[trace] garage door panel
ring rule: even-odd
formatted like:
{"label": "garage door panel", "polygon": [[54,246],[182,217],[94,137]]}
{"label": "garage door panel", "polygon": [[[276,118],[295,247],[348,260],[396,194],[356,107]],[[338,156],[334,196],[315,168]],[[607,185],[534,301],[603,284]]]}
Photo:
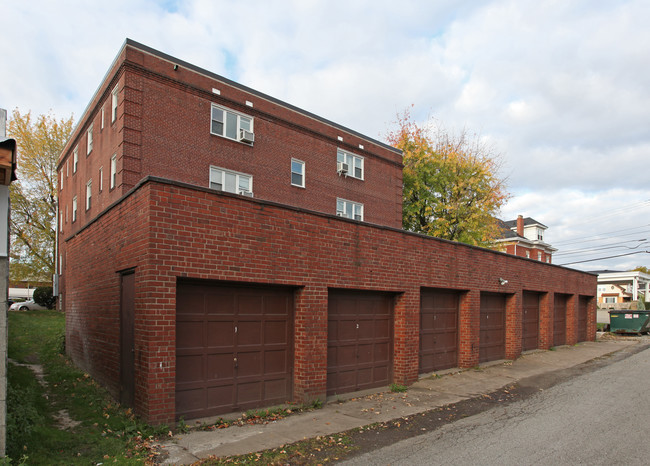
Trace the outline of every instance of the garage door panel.
{"label": "garage door panel", "polygon": [[558,346],[566,344],[566,323],[567,301],[567,295],[556,294],[554,302],[554,330],[553,345]]}
{"label": "garage door panel", "polygon": [[212,415],[230,411],[235,401],[234,385],[219,385],[209,387],[207,391],[207,399],[204,408],[206,410]]}
{"label": "garage door panel", "polygon": [[197,355],[186,355],[177,357],[177,369],[176,367],[177,376],[185,382],[194,382],[202,380],[205,378],[203,367],[204,356],[201,354]]}
{"label": "garage door panel", "polygon": [[289,342],[289,338],[288,329],[286,324],[286,320],[278,321],[269,321],[267,320],[264,324],[264,338],[265,344],[269,345],[273,345],[277,344],[282,345],[287,345]]}
{"label": "garage door panel", "polygon": [[342,320],[337,323],[337,331],[336,333],[338,341],[355,341],[357,337],[357,322],[350,320]]}
{"label": "garage door panel", "polygon": [[234,362],[232,353],[220,354],[209,354],[207,358],[207,372],[205,375],[206,380],[217,380],[232,379],[234,376]]}
{"label": "garage door panel", "polygon": [[539,307],[540,297],[539,293],[529,292],[524,292],[522,296],[523,305],[522,308],[522,349],[525,351],[538,348],[539,344]]}
{"label": "garage door panel", "polygon": [[265,351],[264,356],[264,362],[265,374],[269,375],[281,373],[286,373],[288,369],[287,364],[287,352],[284,350],[279,350],[275,351]]}
{"label": "garage door panel", "polygon": [[[214,348],[233,347],[235,335],[234,328],[234,324],[231,320],[226,322],[220,321],[208,321],[207,323],[207,346]],[[200,324],[204,327],[206,326],[206,322],[205,321]]]}
{"label": "garage door panel", "polygon": [[445,369],[457,366],[458,342],[458,324],[459,292],[451,290],[423,289],[420,298],[420,331],[419,372],[422,373]]}
{"label": "garage door panel", "polygon": [[339,394],[389,384],[392,368],[392,296],[383,293],[348,291],[331,291],[329,295],[328,310],[328,358],[327,395]]}
{"label": "garage door panel", "polygon": [[237,327],[237,343],[240,348],[249,345],[259,346],[262,341],[262,323],[258,321],[249,322],[245,321],[239,321]]}
{"label": "garage door panel", "polygon": [[184,391],[181,393],[177,394],[176,399],[177,409],[181,409],[185,412],[194,412],[205,409],[207,405],[207,393],[205,389],[201,388],[200,389],[188,390]]}
{"label": "garage door panel", "polygon": [[267,318],[275,316],[285,316],[288,314],[287,301],[285,296],[270,296],[266,295],[265,298],[265,312],[264,314]]}
{"label": "garage door panel", "polygon": [[211,315],[222,316],[233,316],[236,314],[235,303],[235,299],[231,294],[223,292],[211,292],[208,290],[206,294],[205,301],[206,313]]}
{"label": "garage door panel", "polygon": [[276,400],[279,402],[283,402],[287,400],[284,397],[287,392],[288,387],[286,381],[283,379],[278,379],[274,380],[264,381],[264,394],[265,398],[272,400]]}
{"label": "garage door panel", "polygon": [[261,377],[264,372],[262,365],[262,356],[259,351],[250,352],[240,351],[237,354],[237,373],[238,377],[254,376]]}
{"label": "garage door panel", "polygon": [[258,286],[226,286],[214,283],[197,285],[179,282],[177,297],[202,296],[206,311],[203,317],[196,313],[196,303],[202,300],[177,299],[177,340],[176,415],[187,418],[207,416],[291,400],[292,319],[293,299],[291,290]]}
{"label": "garage door panel", "polygon": [[238,306],[237,309],[237,314],[242,317],[247,316],[260,316],[264,314],[263,297],[261,296],[240,295],[237,301]]}
{"label": "garage door panel", "polygon": [[481,293],[480,302],[480,325],[479,362],[484,362],[501,359],[505,358],[505,317],[506,299],[505,295],[499,294],[495,294]]}
{"label": "garage door panel", "polygon": [[204,325],[203,321],[177,322],[176,333],[177,347],[181,349],[200,348],[205,345],[204,336]]}
{"label": "garage door panel", "polygon": [[582,295],[579,299],[578,320],[578,341],[586,341],[587,339],[588,312],[589,298]]}

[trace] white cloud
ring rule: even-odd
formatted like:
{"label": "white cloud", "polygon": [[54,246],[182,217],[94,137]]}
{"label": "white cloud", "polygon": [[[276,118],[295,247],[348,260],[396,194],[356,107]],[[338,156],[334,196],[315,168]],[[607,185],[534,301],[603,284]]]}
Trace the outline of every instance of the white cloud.
{"label": "white cloud", "polygon": [[[619,2],[540,0],[443,1],[427,2],[289,0],[276,2],[221,0],[162,1],[146,0],[119,0],[93,4],[79,0],[54,3],[42,0],[7,2],[3,7],[3,59],[11,71],[0,77],[0,107],[45,113],[51,108],[57,116],[80,115],[127,37],[374,137],[385,135],[396,114],[414,103],[413,115],[420,122],[432,116],[450,130],[465,128],[491,142],[504,157],[503,171],[515,196],[504,211],[543,219],[553,232],[586,232],[610,226],[606,223],[579,227],[566,220],[590,212],[594,215],[614,208],[613,199],[621,206],[647,197],[645,169],[650,151],[650,89],[646,82],[650,72],[650,2],[633,0]],[[635,224],[625,215],[609,220],[623,226]]]}

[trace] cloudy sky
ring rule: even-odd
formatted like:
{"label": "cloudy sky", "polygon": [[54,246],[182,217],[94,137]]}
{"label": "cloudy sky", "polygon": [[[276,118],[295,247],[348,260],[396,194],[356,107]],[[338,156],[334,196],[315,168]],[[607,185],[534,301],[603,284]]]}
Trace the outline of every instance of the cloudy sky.
{"label": "cloudy sky", "polygon": [[3,64],[6,71],[0,74],[0,107],[79,118],[127,37],[383,141],[399,113],[413,104],[412,114],[420,123],[432,119],[452,132],[464,129],[478,134],[502,156],[502,172],[513,198],[502,210],[502,219],[530,216],[548,226],[545,240],[559,249],[553,262],[585,270],[633,268],[638,265],[650,266],[650,250],[650,4],[647,0],[522,0],[466,1],[302,0],[298,1],[154,0],[112,0],[108,2],[29,0],[0,0],[3,19]]}

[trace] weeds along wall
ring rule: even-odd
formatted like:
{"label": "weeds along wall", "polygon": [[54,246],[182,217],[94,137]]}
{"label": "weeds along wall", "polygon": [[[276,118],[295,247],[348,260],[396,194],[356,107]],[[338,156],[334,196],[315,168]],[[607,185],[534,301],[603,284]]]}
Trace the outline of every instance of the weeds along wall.
{"label": "weeds along wall", "polygon": [[175,338],[177,281],[186,278],[242,283],[287,285],[295,289],[293,320],[293,401],[302,402],[325,398],[327,374],[328,292],[333,289],[376,290],[395,294],[393,325],[393,382],[409,384],[417,379],[420,314],[420,294],[423,287],[462,290],[459,321],[459,367],[471,367],[478,364],[480,293],[499,293],[507,296],[506,323],[506,358],[514,358],[521,353],[522,293],[528,291],[540,292],[540,348],[553,346],[553,307],[556,293],[567,298],[566,344],[577,342],[577,309],[579,300],[588,301],[587,340],[595,338],[595,312],[596,276],[586,273],[492,251],[359,222],[155,178],[145,178],[120,201],[62,244],[66,263],[63,280],[67,349],[73,360],[118,396],[120,391],[120,271],[135,270],[135,411],[151,423],[172,423],[175,417],[176,343]]}

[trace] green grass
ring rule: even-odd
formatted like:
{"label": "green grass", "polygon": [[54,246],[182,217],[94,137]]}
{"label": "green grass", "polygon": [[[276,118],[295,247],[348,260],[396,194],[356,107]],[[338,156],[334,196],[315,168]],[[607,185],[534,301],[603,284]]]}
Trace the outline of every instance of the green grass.
{"label": "green grass", "polygon": [[[48,387],[44,388],[39,384],[30,369],[10,364],[8,372],[8,429],[7,454],[15,461],[27,455],[26,464],[144,464],[148,461],[150,453],[147,448],[150,437],[167,432],[166,428],[154,428],[139,421],[130,411],[121,407],[87,374],[75,367],[64,354],[64,315],[56,311],[9,312],[9,334],[8,349],[9,357],[17,362],[31,364],[37,363],[43,366]],[[77,427],[63,430],[58,427],[54,417],[60,410],[67,410],[72,419],[81,422]]]}
{"label": "green grass", "polygon": [[397,383],[392,383],[390,386],[390,391],[396,393],[402,393],[407,391],[408,387],[405,385]]}

